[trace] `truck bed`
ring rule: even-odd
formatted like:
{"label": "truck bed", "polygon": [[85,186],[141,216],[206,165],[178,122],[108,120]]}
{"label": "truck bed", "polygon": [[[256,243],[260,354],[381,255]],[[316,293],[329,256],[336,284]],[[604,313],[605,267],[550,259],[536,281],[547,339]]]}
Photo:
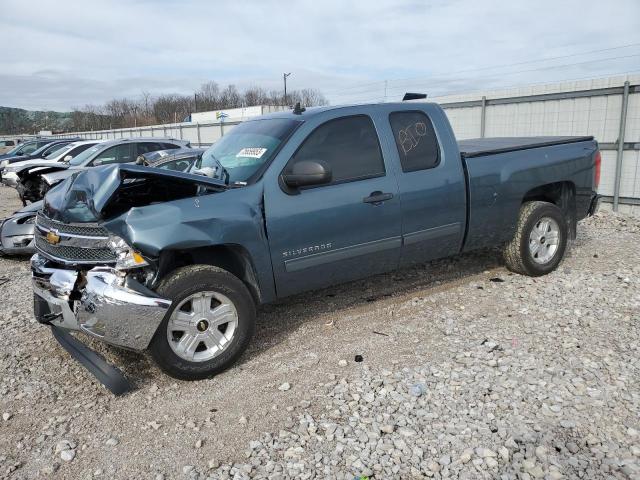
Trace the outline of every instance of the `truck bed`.
{"label": "truck bed", "polygon": [[480,138],[457,141],[461,155],[466,158],[477,157],[494,154],[537,148],[556,145],[581,142],[594,140],[592,136],[539,136],[535,137],[502,137]]}

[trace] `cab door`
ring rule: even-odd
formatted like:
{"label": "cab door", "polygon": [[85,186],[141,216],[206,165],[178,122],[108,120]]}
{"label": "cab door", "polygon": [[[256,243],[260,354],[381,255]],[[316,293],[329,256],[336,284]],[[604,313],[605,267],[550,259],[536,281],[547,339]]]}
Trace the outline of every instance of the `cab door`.
{"label": "cab door", "polygon": [[[278,157],[282,162],[269,168],[272,175],[265,178],[265,207],[266,227],[278,297],[348,281],[397,268],[399,260],[401,243],[401,220],[397,181],[393,172],[383,154],[372,112],[363,106],[348,116],[339,111],[331,111],[318,115],[301,127]],[[329,183],[288,192],[282,185],[281,174],[296,162],[310,159],[323,161],[331,167],[332,179]]]}
{"label": "cab door", "polygon": [[442,111],[429,104],[415,105],[409,104],[387,108],[387,125],[394,143],[394,155],[399,168],[397,174],[401,207],[403,244],[400,265],[406,266],[456,254],[460,252],[466,226],[466,194],[465,177],[455,138]]}

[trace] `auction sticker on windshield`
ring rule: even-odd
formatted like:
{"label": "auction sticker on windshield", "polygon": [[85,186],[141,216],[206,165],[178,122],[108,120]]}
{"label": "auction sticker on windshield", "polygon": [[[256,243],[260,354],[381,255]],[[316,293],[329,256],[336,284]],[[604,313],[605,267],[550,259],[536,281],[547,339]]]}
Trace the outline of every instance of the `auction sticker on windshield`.
{"label": "auction sticker on windshield", "polygon": [[236,158],[240,157],[261,158],[267,150],[267,148],[251,147],[247,148],[243,148],[237,153]]}

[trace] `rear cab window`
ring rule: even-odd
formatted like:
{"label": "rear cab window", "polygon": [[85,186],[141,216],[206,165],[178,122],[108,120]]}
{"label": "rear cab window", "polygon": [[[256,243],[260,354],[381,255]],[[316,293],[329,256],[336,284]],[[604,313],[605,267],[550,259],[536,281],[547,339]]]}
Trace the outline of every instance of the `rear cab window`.
{"label": "rear cab window", "polygon": [[384,176],[385,172],[384,162],[378,136],[371,118],[365,115],[356,115],[327,121],[318,127],[307,137],[294,155],[285,169],[286,173],[290,171],[295,163],[307,160],[323,161],[330,166],[332,173],[332,182],[317,187]]}
{"label": "rear cab window", "polygon": [[434,168],[440,164],[440,149],[432,122],[423,111],[399,111],[390,113],[389,119],[401,164],[402,171],[406,173]]}

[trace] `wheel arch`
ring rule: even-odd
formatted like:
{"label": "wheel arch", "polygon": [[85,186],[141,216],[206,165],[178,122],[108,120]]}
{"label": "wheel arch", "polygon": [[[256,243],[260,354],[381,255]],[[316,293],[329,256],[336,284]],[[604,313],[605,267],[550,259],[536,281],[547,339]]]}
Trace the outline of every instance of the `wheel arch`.
{"label": "wheel arch", "polygon": [[525,193],[520,204],[524,204],[531,201],[542,201],[551,203],[559,207],[565,216],[571,239],[575,239],[577,230],[576,193],[576,187],[574,183],[570,181],[563,181],[536,186]]}
{"label": "wheel arch", "polygon": [[243,246],[236,244],[223,244],[183,250],[174,250],[162,251],[159,258],[157,282],[175,270],[183,266],[201,264],[219,267],[229,272],[241,280],[249,290],[256,304],[262,303],[263,297],[255,267],[249,253]]}

